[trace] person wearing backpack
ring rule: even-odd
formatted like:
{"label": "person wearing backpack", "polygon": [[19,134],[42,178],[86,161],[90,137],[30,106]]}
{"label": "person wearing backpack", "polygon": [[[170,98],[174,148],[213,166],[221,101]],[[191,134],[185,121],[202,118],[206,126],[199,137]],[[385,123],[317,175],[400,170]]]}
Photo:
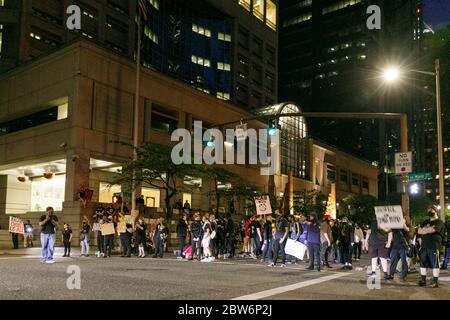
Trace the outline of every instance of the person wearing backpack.
{"label": "person wearing backpack", "polygon": [[391,261],[389,277],[386,279],[393,279],[396,271],[398,263],[400,257],[402,264],[402,270],[400,276],[400,281],[405,283],[408,270],[407,255],[408,246],[409,240],[408,233],[410,229],[405,219],[404,220],[403,229],[394,229],[392,232],[392,244],[390,257]]}

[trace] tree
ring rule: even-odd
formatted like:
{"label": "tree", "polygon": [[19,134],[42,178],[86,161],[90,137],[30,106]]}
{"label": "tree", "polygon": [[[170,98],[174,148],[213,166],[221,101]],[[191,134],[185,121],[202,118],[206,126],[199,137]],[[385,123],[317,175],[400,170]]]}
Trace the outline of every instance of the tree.
{"label": "tree", "polygon": [[375,215],[374,211],[374,207],[380,205],[381,203],[376,197],[369,195],[350,195],[342,200],[340,208],[341,208],[340,214],[347,217],[354,222],[366,224],[369,224]]}
{"label": "tree", "polygon": [[[427,219],[427,209],[433,205],[433,201],[429,197],[425,195],[415,195],[409,197],[410,201],[410,211],[411,225],[415,225]],[[401,205],[402,202],[401,197],[402,197],[401,193],[390,193],[387,198],[387,203],[391,205]]]}
{"label": "tree", "polygon": [[173,198],[184,188],[182,183],[179,187],[178,180],[184,181],[186,176],[194,176],[199,170],[199,165],[185,164],[178,165],[174,164],[171,158],[171,149],[169,146],[152,143],[145,143],[136,149],[137,153],[137,161],[131,160],[123,165],[119,175],[112,184],[121,184],[133,189],[138,185],[144,183],[157,189],[165,191],[165,200],[167,218],[172,217],[172,208]]}
{"label": "tree", "polygon": [[325,213],[326,207],[327,196],[318,190],[304,190],[296,194],[296,197],[294,197],[294,210],[301,213],[306,214],[314,211],[320,216]]}

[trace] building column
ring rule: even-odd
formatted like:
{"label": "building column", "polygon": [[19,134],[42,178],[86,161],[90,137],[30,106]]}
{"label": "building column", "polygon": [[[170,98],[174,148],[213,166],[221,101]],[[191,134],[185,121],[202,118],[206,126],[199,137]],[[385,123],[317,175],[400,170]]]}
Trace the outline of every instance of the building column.
{"label": "building column", "polygon": [[67,150],[66,166],[65,200],[63,204],[63,212],[60,221],[59,231],[63,228],[63,223],[69,223],[73,232],[73,246],[79,246],[79,233],[81,226],[81,222],[84,216],[87,216],[90,220],[95,209],[93,204],[90,203],[84,208],[79,200],[78,192],[81,187],[85,188],[89,187],[90,169],[90,155],[87,150],[77,149]]}

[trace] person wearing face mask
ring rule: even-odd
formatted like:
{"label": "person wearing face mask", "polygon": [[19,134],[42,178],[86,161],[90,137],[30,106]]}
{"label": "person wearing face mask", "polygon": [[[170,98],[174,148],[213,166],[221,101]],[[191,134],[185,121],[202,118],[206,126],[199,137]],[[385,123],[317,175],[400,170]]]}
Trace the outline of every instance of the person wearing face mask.
{"label": "person wearing face mask", "polygon": [[309,216],[310,220],[307,223],[307,230],[308,228],[306,242],[310,260],[309,261],[309,267],[307,267],[307,270],[314,270],[314,258],[317,263],[317,271],[321,271],[320,249],[320,245],[321,225],[318,219],[317,213],[313,212]]}
{"label": "person wearing face mask", "polygon": [[[104,238],[104,258],[111,257],[112,252],[114,247],[114,238],[115,234],[111,234],[109,235],[105,235]],[[116,223],[114,222],[114,218],[113,214],[109,214],[107,218],[107,223],[114,223],[114,227],[116,227]]]}
{"label": "person wearing face mask", "polygon": [[426,286],[427,269],[432,269],[433,276],[433,280],[429,287],[432,288],[437,288],[440,269],[439,268],[439,252],[444,240],[445,232],[445,226],[443,222],[439,220],[437,210],[433,207],[428,209],[429,219],[425,220],[420,226],[418,230],[419,238],[421,242],[420,257],[420,270],[421,278],[417,285],[422,286]]}

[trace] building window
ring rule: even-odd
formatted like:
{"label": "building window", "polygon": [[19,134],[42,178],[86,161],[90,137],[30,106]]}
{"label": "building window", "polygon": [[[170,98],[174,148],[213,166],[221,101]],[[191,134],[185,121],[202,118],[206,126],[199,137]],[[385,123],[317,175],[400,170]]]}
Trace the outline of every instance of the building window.
{"label": "building window", "polygon": [[[57,211],[62,210],[62,204],[64,201],[65,190],[66,174],[60,175],[55,175],[53,179],[49,180],[43,177],[33,178],[31,181],[31,199],[30,203],[31,207],[30,210],[34,212],[40,212],[45,211],[45,207],[51,206]],[[109,204],[111,201],[111,197],[108,202]]]}
{"label": "building window", "polygon": [[159,0],[148,0],[151,5],[157,10],[159,10]]}
{"label": "building window", "polygon": [[252,106],[255,108],[260,108],[262,105],[262,95],[259,93],[254,91],[253,90],[251,95],[252,97]]}
{"label": "building window", "polygon": [[95,14],[85,9],[83,9],[82,12],[83,15],[93,20],[97,19],[96,18]]}
{"label": "building window", "polygon": [[16,132],[35,127],[60,120],[66,119],[68,116],[68,104],[62,104],[64,105],[57,106],[35,113],[26,116],[2,123],[0,123],[0,136]]}
{"label": "building window", "polygon": [[179,115],[177,111],[170,110],[163,107],[157,105],[153,105],[151,115],[151,127],[152,129],[163,133],[170,134],[178,128],[178,123]]}
{"label": "building window", "polygon": [[4,0],[0,0],[0,7],[3,7],[4,5]]}
{"label": "building window", "polygon": [[159,43],[159,39],[157,35],[147,26],[145,26],[144,33],[146,37],[156,44],[158,44]]}
{"label": "building window", "polygon": [[264,1],[266,0],[253,0],[253,15],[259,19],[259,20],[264,21]]}
{"label": "building window", "polygon": [[360,185],[360,181],[359,176],[355,175],[352,174],[352,186],[355,187],[359,187]]}
{"label": "building window", "polygon": [[110,183],[104,182],[100,182],[99,187],[99,202],[102,203],[111,203],[114,194],[122,192],[121,187],[121,185],[110,185]]}
{"label": "building window", "polygon": [[275,75],[269,72],[266,72],[266,87],[270,92],[274,92],[275,90],[276,85],[275,84]]}
{"label": "building window", "polygon": [[275,3],[271,0],[266,0],[266,23],[269,27],[275,31],[276,30],[277,22],[277,7]]}
{"label": "building window", "polygon": [[259,85],[262,84],[263,78],[263,74],[261,66],[255,65],[253,65],[253,82]]}
{"label": "building window", "polygon": [[223,41],[230,42],[231,42],[231,35],[229,34],[227,34],[219,32],[218,35],[218,39]]}
{"label": "building window", "polygon": [[339,180],[342,185],[347,186],[348,184],[348,172],[346,170],[342,170],[341,168],[340,173],[340,175]]}
{"label": "building window", "polygon": [[208,59],[194,55],[192,55],[191,58],[192,63],[193,63],[207,67],[210,67],[211,65],[211,61]]}
{"label": "building window", "polygon": [[366,191],[369,191],[369,182],[367,178],[363,177],[362,182],[362,189]]}
{"label": "building window", "polygon": [[238,3],[248,11],[250,11],[251,7],[251,0],[239,0],[239,2]]}
{"label": "building window", "polygon": [[248,49],[249,47],[250,38],[248,30],[241,26],[239,26],[238,39],[238,41],[239,45],[245,49]]}
{"label": "building window", "polygon": [[307,13],[284,21],[283,26],[284,27],[286,27],[304,22],[310,20],[312,17],[312,13]]}
{"label": "building window", "polygon": [[217,64],[217,68],[218,70],[229,71],[231,70],[231,68],[230,64],[222,62],[218,62]]}
{"label": "building window", "polygon": [[334,4],[324,8],[322,11],[322,14],[326,14],[352,6],[357,4],[361,2],[361,0],[346,0]]}
{"label": "building window", "polygon": [[0,59],[2,55],[2,47],[3,31],[3,26],[4,25],[0,24]]}
{"label": "building window", "polygon": [[221,99],[222,100],[230,100],[230,95],[229,93],[221,92],[217,92],[217,95],[216,93],[217,98]]}
{"label": "building window", "polygon": [[267,63],[270,65],[274,66],[276,62],[276,52],[274,48],[269,46],[270,45],[266,45]]}
{"label": "building window", "polygon": [[327,164],[327,180],[331,182],[335,182],[336,180],[336,170],[334,166],[332,165]]}
{"label": "building window", "polygon": [[192,31],[199,34],[204,36],[207,37],[211,37],[211,30],[200,26],[195,24],[192,24]]}
{"label": "building window", "polygon": [[254,37],[253,38],[253,53],[258,57],[262,57],[263,53],[263,41],[261,39]]}

